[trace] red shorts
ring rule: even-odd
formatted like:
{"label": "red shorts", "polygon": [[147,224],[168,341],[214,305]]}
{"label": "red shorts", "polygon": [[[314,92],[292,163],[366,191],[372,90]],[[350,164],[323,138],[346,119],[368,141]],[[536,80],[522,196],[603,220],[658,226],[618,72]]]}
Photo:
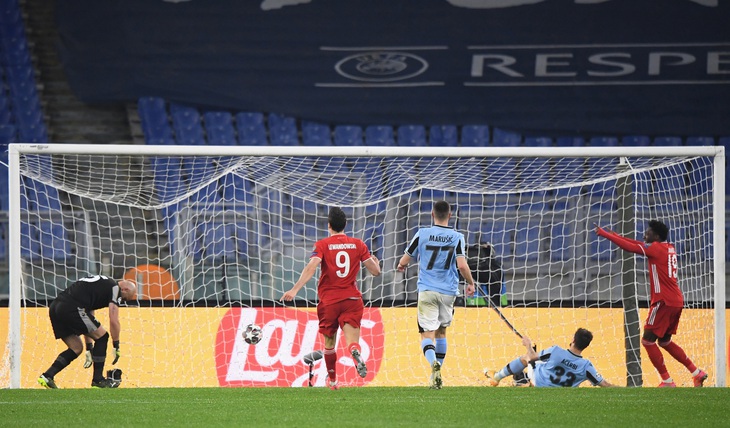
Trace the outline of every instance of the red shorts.
{"label": "red shorts", "polygon": [[660,301],[650,306],[648,315],[644,326],[644,330],[648,330],[655,334],[659,339],[669,334],[676,334],[683,307],[672,307],[664,305],[664,302]]}
{"label": "red shorts", "polygon": [[337,333],[338,327],[341,328],[345,323],[359,329],[364,310],[364,305],[362,299],[347,299],[335,303],[324,305],[320,303],[317,307],[317,312],[319,320],[319,332],[324,335],[330,337],[334,337]]}

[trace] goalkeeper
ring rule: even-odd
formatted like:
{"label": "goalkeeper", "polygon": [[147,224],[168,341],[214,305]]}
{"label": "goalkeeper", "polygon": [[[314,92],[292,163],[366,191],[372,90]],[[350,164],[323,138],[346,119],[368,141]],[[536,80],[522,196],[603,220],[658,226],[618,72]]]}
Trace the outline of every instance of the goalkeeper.
{"label": "goalkeeper", "polygon": [[[82,335],[95,341],[93,347],[87,351],[87,360],[84,367],[88,368],[93,364],[93,375],[91,386],[95,388],[109,388],[118,386],[118,382],[104,377],[103,372],[106,356],[107,346],[110,335],[94,316],[94,310],[108,307],[109,313],[110,331],[115,354],[112,364],[116,364],[120,354],[119,336],[121,330],[119,320],[118,307],[121,302],[134,299],[136,295],[136,286],[133,281],[123,280],[118,282],[101,274],[78,280],[62,291],[50,305],[49,314],[55,338],[61,339],[69,348],[60,353],[52,364],[38,379],[40,385],[53,389],[57,388],[54,378],[56,374],[65,368],[80,355],[83,349]],[[87,346],[91,343],[87,340]]]}
{"label": "goalkeeper", "polygon": [[503,306],[507,306],[507,299],[503,276],[503,270],[495,249],[491,243],[483,242],[467,247],[467,254],[468,264],[475,282],[479,284],[477,291],[483,293],[491,302],[496,307]]}
{"label": "goalkeeper", "polygon": [[529,374],[531,385],[538,387],[577,387],[587,379],[593,386],[610,387],[614,386],[604,379],[596,370],[592,363],[582,356],[582,351],[589,346],[593,338],[592,332],[580,327],[575,333],[572,342],[567,350],[557,346],[553,346],[537,353],[533,347],[532,342],[528,337],[524,336],[521,341],[527,350],[527,354],[512,361],[497,373],[490,371],[484,372],[489,386],[498,386],[502,378],[521,372],[531,363],[535,362],[535,368]]}

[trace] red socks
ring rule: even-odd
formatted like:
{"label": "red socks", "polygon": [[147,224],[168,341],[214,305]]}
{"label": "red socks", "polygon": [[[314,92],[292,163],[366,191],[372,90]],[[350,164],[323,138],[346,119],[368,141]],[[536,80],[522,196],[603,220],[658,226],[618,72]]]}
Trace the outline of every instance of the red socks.
{"label": "red socks", "polygon": [[330,349],[325,348],[324,353],[324,357],[325,363],[329,377],[331,382],[336,382],[337,379],[336,374],[336,367],[337,357],[336,352],[334,348]]}
{"label": "red socks", "polygon": [[643,338],[641,342],[647,352],[650,360],[659,373],[662,380],[666,380],[670,378],[665,365],[663,356],[661,352],[658,348],[655,342],[646,341]]}
{"label": "red socks", "polygon": [[665,343],[660,342],[659,345],[663,348],[674,358],[681,363],[692,373],[696,371],[697,367],[693,363],[687,356],[684,350],[678,345],[670,340],[669,342]]}
{"label": "red socks", "polygon": [[354,342],[348,345],[348,347],[350,354],[352,354],[354,350],[356,350],[361,354],[362,352],[359,343],[354,343]]}
{"label": "red socks", "polygon": [[[324,348],[324,358],[330,382],[336,382],[337,379],[336,372],[337,355],[335,349]],[[351,355],[356,350],[361,355],[361,349],[359,343],[352,343],[348,345],[348,349]],[[355,360],[355,366],[359,362]],[[354,361],[354,355],[353,358]]]}
{"label": "red socks", "polygon": [[[651,362],[658,371],[663,381],[670,378],[665,365],[663,356],[656,343],[647,341],[642,338],[642,344],[646,350]],[[675,359],[684,365],[692,374],[698,369],[687,356],[684,350],[678,345],[670,340],[669,342],[660,342],[659,345],[663,348]]]}

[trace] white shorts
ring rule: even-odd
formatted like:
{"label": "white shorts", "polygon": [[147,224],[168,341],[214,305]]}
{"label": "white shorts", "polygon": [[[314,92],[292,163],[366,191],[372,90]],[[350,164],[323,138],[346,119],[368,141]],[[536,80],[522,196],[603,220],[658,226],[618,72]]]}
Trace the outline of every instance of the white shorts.
{"label": "white shorts", "polygon": [[[535,370],[532,364],[528,364],[526,370],[526,374],[530,382],[531,386],[536,387]],[[538,360],[536,361],[535,362],[535,368],[539,365],[544,364],[545,364],[545,362]]]}
{"label": "white shorts", "polygon": [[418,296],[418,312],[417,319],[419,327],[419,332],[430,331],[435,331],[442,327],[449,327],[452,321],[454,310],[454,303],[457,296],[447,295],[434,291],[421,291]]}

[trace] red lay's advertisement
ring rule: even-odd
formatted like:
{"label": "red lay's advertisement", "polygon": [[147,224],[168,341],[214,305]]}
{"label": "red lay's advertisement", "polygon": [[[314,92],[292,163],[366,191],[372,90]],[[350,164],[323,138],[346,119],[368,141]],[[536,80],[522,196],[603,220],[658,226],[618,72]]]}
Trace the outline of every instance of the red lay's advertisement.
{"label": "red lay's advertisement", "polygon": [[[318,319],[315,311],[289,308],[230,308],[221,319],[215,341],[216,369],[219,385],[228,387],[253,386],[279,386],[296,387],[307,386],[309,381],[309,365],[304,363],[304,357],[313,352],[324,349],[323,340],[318,331]],[[360,343],[362,355],[368,366],[368,375],[363,379],[358,375],[340,329],[337,340],[337,378],[341,385],[361,386],[372,381],[378,372],[383,358],[384,342],[384,332],[381,314],[379,308],[365,308],[361,325]],[[257,345],[250,345],[243,340],[242,333],[250,323],[262,327],[264,337]],[[313,386],[325,386],[327,375],[324,358],[313,362],[312,381]]]}

